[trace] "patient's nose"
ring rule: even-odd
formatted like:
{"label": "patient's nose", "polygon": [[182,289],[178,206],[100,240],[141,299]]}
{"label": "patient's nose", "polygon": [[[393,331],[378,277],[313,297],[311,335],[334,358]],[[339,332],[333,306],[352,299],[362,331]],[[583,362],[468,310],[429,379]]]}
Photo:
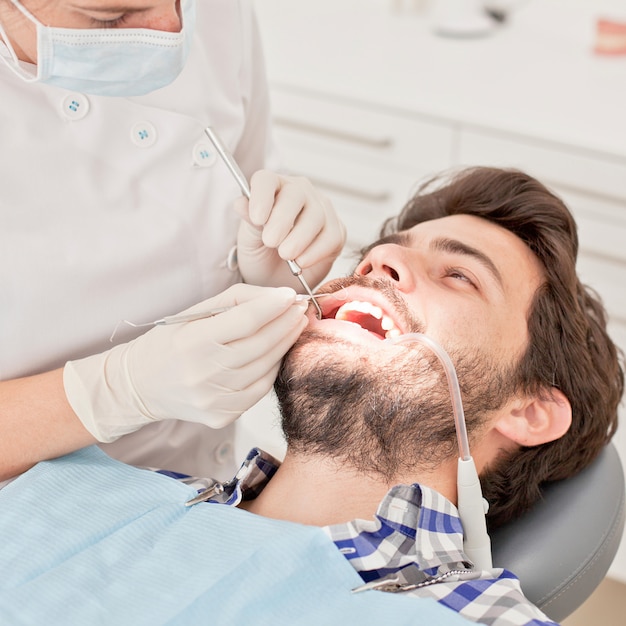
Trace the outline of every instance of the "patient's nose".
{"label": "patient's nose", "polygon": [[394,244],[384,244],[375,247],[370,250],[356,268],[355,274],[372,278],[385,278],[390,279],[395,282],[398,289],[405,292],[412,290],[415,284],[414,277],[407,259],[407,249],[401,246]]}

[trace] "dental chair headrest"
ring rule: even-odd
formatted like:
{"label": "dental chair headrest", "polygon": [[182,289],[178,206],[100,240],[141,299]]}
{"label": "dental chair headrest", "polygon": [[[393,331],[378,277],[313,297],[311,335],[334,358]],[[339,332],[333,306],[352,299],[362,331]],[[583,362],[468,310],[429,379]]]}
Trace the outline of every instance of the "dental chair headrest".
{"label": "dental chair headrest", "polygon": [[523,517],[492,532],[493,567],[504,567],[519,576],[524,594],[553,620],[561,621],[575,610],[589,597],[605,576],[618,549],[624,528],[625,510],[625,490],[623,469],[615,446],[611,442],[590,466],[573,478],[553,483],[545,487],[542,499]]}

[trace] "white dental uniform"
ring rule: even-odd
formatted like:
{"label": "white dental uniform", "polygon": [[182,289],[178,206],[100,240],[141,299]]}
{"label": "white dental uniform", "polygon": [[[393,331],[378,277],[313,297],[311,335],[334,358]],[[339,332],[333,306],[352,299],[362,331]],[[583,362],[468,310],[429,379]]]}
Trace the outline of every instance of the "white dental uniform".
{"label": "white dental uniform", "polygon": [[[28,85],[0,62],[0,380],[30,375],[62,366],[66,361],[110,349],[109,338],[119,319],[143,322],[178,312],[242,280],[232,259],[238,221],[231,204],[241,193],[202,130],[208,125],[215,127],[247,176],[267,164],[270,150],[268,97],[262,53],[250,0],[198,0],[196,29],[187,65],[173,84],[152,94],[131,98],[95,97],[37,83]],[[174,421],[156,423],[104,447],[108,453],[129,463],[161,467],[225,479],[233,476],[233,426],[217,431],[201,425]],[[139,334],[133,328],[122,326],[114,341],[124,342]],[[0,40],[0,54],[9,54]]]}

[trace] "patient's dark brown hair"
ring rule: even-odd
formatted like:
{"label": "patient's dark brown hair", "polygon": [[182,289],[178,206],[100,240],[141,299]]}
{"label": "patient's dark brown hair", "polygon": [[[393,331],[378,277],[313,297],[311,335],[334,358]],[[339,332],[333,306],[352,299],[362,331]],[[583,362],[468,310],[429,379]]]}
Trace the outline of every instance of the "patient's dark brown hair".
{"label": "patient's dark brown hair", "polygon": [[607,334],[605,310],[597,294],[580,283],[576,271],[578,240],[575,221],[563,202],[538,181],[520,171],[481,167],[463,170],[447,180],[437,177],[424,184],[396,218],[388,220],[381,231],[382,236],[410,228],[419,223],[451,215],[468,214],[482,218],[507,229],[524,241],[541,261],[546,279],[535,295],[528,314],[529,345],[519,364],[517,391],[546,396],[553,386],[561,390],[570,401],[572,409],[572,425],[564,436],[552,442],[533,447],[522,447],[513,455],[494,464],[481,479],[484,495],[490,504],[489,525],[493,528],[519,516],[541,497],[541,488],[544,483],[572,476],[588,465],[608,442],[617,428],[617,409],[624,389],[623,356]]}

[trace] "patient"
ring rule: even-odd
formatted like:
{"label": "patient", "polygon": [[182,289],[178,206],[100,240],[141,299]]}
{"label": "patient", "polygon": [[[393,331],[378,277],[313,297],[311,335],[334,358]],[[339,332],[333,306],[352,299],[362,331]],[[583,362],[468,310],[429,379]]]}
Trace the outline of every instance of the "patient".
{"label": "patient", "polygon": [[[241,506],[261,515],[325,527],[366,581],[379,581],[390,575],[426,585],[410,593],[434,597],[472,620],[522,624],[536,614],[522,602],[508,574],[476,573],[457,562],[465,560],[459,535],[431,531],[433,515],[443,527],[459,529],[455,512],[457,445],[446,379],[435,358],[419,345],[389,346],[382,338],[410,332],[425,333],[449,351],[460,381],[472,452],[482,479],[492,527],[519,516],[538,499],[542,482],[570,477],[592,461],[615,432],[624,379],[616,349],[606,332],[605,313],[597,297],[582,286],[576,275],[577,236],[574,221],[563,203],[532,178],[518,172],[481,168],[465,171],[445,187],[432,182],[410,201],[398,218],[387,223],[381,239],[366,249],[353,277],[329,282],[319,291],[336,294],[320,300],[325,319],[314,319],[285,358],[275,386],[288,448],[283,464],[259,495]],[[421,520],[416,542],[410,540],[420,505],[436,512]],[[449,568],[470,572],[445,577]],[[408,565],[413,564],[430,576],[417,575]],[[370,521],[377,510],[383,525]]]}
{"label": "patient", "polygon": [[[563,203],[536,180],[520,172],[477,167],[460,173],[453,181],[434,180],[422,187],[397,218],[387,221],[379,240],[366,249],[353,277],[325,284],[320,292],[336,292],[336,297],[320,299],[326,320],[312,321],[286,358],[276,384],[289,451],[284,467],[314,458],[317,475],[322,474],[320,459],[342,468],[343,476],[350,467],[362,481],[364,474],[381,486],[414,480],[415,474],[453,501],[452,468],[456,450],[456,439],[443,372],[425,348],[394,349],[376,340],[401,333],[423,332],[441,344],[452,357],[460,381],[473,454],[481,471],[484,495],[490,503],[489,517],[492,528],[521,515],[540,497],[541,483],[573,476],[595,458],[617,429],[617,411],[624,385],[621,354],[606,332],[606,313],[597,295],[581,284],[575,268],[578,246],[575,221]],[[348,321],[372,331],[367,334]]]}
{"label": "patient", "polygon": [[[432,180],[413,197],[398,217],[385,224],[381,239],[365,250],[353,276],[328,282],[319,291],[333,295],[320,299],[325,319],[310,318],[309,326],[285,358],[275,385],[288,449],[282,464],[260,450],[253,450],[232,482],[214,485],[198,499],[232,505],[260,516],[231,517],[227,529],[239,523],[256,538],[258,519],[319,527],[358,574],[354,602],[363,597],[406,603],[413,595],[433,599],[471,621],[499,625],[552,623],[524,597],[515,576],[501,569],[478,571],[463,552],[462,528],[455,507],[458,448],[446,378],[436,358],[420,344],[395,345],[383,339],[409,333],[425,333],[444,347],[454,362],[461,388],[471,448],[490,507],[489,520],[492,527],[519,516],[539,498],[542,483],[571,476],[590,463],[615,432],[624,376],[617,349],[606,333],[605,311],[596,296],[581,285],[576,274],[577,235],[574,220],[563,204],[537,181],[518,171],[477,168],[461,172],[453,180]],[[192,552],[211,541],[229,551],[249,540],[246,531],[232,537],[225,531],[212,540],[212,527],[203,526],[203,534],[184,537]],[[123,519],[140,520],[156,507],[149,498],[165,497],[160,487],[131,502]],[[77,464],[86,482],[93,468],[82,452],[31,469]],[[186,520],[234,510],[202,504],[185,508]],[[80,498],[95,498],[97,508],[108,491],[88,484]],[[120,482],[120,494],[136,480],[147,481],[142,472]],[[319,547],[310,574],[330,556]],[[39,515],[37,495],[33,495],[28,514]],[[95,566],[105,573],[113,561],[108,556]],[[15,484],[0,492],[0,501],[8,489],[25,498]],[[106,501],[101,510],[110,515],[113,500]],[[182,505],[175,506],[175,514],[182,520]],[[264,566],[284,569],[283,561]],[[424,623],[452,623],[429,618]],[[189,561],[189,553],[180,556],[180,563]],[[287,543],[290,532],[280,527]],[[314,605],[322,609],[326,596]]]}

